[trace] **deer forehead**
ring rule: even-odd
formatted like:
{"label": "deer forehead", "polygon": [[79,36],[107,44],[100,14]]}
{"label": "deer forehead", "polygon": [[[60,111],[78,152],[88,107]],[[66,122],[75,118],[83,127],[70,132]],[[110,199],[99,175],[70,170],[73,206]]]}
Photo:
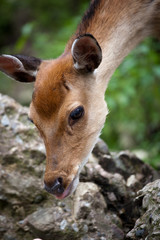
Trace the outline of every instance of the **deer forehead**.
{"label": "deer forehead", "polygon": [[93,87],[95,82],[95,78],[94,74],[90,76],[85,76],[78,73],[76,71],[74,68],[72,59],[68,58],[61,58],[56,60],[48,61],[42,63],[36,79],[32,102],[39,116],[43,118],[49,118],[55,114],[56,115],[63,104],[65,103],[65,106],[73,104],[78,101],[84,103],[92,97],[92,93],[94,89]]}
{"label": "deer forehead", "polygon": [[32,101],[35,108],[38,114],[45,118],[49,118],[52,114],[56,113],[65,98],[67,91],[67,87],[63,72],[68,72],[62,69],[62,64],[57,64],[56,61],[49,61],[51,62],[43,63],[41,64],[39,72],[38,72],[35,84],[35,88]]}

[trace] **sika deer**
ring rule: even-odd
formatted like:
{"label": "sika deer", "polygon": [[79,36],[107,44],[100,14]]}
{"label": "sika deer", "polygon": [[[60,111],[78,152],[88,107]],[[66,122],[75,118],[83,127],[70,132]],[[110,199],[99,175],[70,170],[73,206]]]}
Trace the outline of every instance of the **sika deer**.
{"label": "sika deer", "polygon": [[33,57],[29,57],[18,55],[2,55],[0,58],[0,70],[16,80],[23,82],[30,82],[35,81],[34,91],[30,109],[29,116],[37,127],[44,141],[47,157],[46,169],[44,179],[45,187],[47,191],[55,195],[57,198],[62,199],[70,195],[75,190],[79,180],[79,174],[95,144],[103,126],[108,112],[104,98],[104,94],[110,77],[126,55],[141,41],[146,37],[150,35],[160,37],[160,0],[92,0],[88,10],[85,14],[75,34],[69,41],[63,54],[58,58],[54,60],[41,60]]}

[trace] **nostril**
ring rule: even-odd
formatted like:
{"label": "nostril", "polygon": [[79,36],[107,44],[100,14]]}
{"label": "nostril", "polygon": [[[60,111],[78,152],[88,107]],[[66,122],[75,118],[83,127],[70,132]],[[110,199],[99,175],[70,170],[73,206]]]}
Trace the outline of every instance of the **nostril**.
{"label": "nostril", "polygon": [[62,186],[63,181],[64,180],[60,177],[56,179],[58,180],[58,181]]}
{"label": "nostril", "polygon": [[47,184],[46,182],[44,183],[45,185],[46,192],[47,190],[48,192],[56,195],[57,194],[62,194],[64,191],[63,183],[63,179],[60,177],[56,179],[53,183],[53,184],[49,183]]}

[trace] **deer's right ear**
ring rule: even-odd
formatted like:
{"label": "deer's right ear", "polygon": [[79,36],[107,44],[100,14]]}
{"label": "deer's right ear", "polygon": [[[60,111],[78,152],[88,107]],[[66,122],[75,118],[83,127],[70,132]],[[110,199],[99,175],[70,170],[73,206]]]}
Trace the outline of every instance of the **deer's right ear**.
{"label": "deer's right ear", "polygon": [[12,78],[18,81],[23,82],[31,82],[35,81],[37,72],[40,64],[41,64],[42,61],[40,59],[32,57],[20,55],[3,55],[1,56],[0,57],[0,70]]}
{"label": "deer's right ear", "polygon": [[78,71],[86,73],[93,72],[100,64],[102,60],[102,53],[101,48],[95,38],[90,34],[85,34],[75,39],[75,40],[72,45],[72,47],[71,51],[74,62],[74,66]]}

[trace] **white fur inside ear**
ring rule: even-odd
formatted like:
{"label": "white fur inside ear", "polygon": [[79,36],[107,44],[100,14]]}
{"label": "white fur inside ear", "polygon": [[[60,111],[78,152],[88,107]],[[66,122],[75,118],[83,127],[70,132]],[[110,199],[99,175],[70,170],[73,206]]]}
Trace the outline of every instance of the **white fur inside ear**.
{"label": "white fur inside ear", "polygon": [[28,72],[31,76],[36,77],[37,74],[37,70],[33,71],[29,70],[31,71],[27,71],[27,74]]}
{"label": "white fur inside ear", "polygon": [[93,73],[96,78],[97,75],[97,69],[95,69]]}
{"label": "white fur inside ear", "polygon": [[71,51],[72,56],[76,62],[74,63],[74,67],[78,70],[85,68],[84,67],[84,65],[78,63],[75,55],[74,49],[76,42],[77,44],[78,39],[77,39],[73,42],[72,46]]}
{"label": "white fur inside ear", "polygon": [[74,49],[75,45],[78,40],[77,38],[76,41],[75,39],[72,45],[71,52],[71,53],[74,58]]}
{"label": "white fur inside ear", "polygon": [[74,62],[74,67],[78,70],[85,68],[84,67],[84,65],[80,65],[77,61],[75,64]]}
{"label": "white fur inside ear", "polygon": [[12,61],[16,63],[17,65],[17,70],[23,72],[27,73],[32,76],[35,77],[36,77],[37,73],[37,70],[33,71],[34,70],[26,70],[24,67],[22,62],[17,58],[15,56],[3,54],[2,56],[4,56],[4,57],[12,59]]}

